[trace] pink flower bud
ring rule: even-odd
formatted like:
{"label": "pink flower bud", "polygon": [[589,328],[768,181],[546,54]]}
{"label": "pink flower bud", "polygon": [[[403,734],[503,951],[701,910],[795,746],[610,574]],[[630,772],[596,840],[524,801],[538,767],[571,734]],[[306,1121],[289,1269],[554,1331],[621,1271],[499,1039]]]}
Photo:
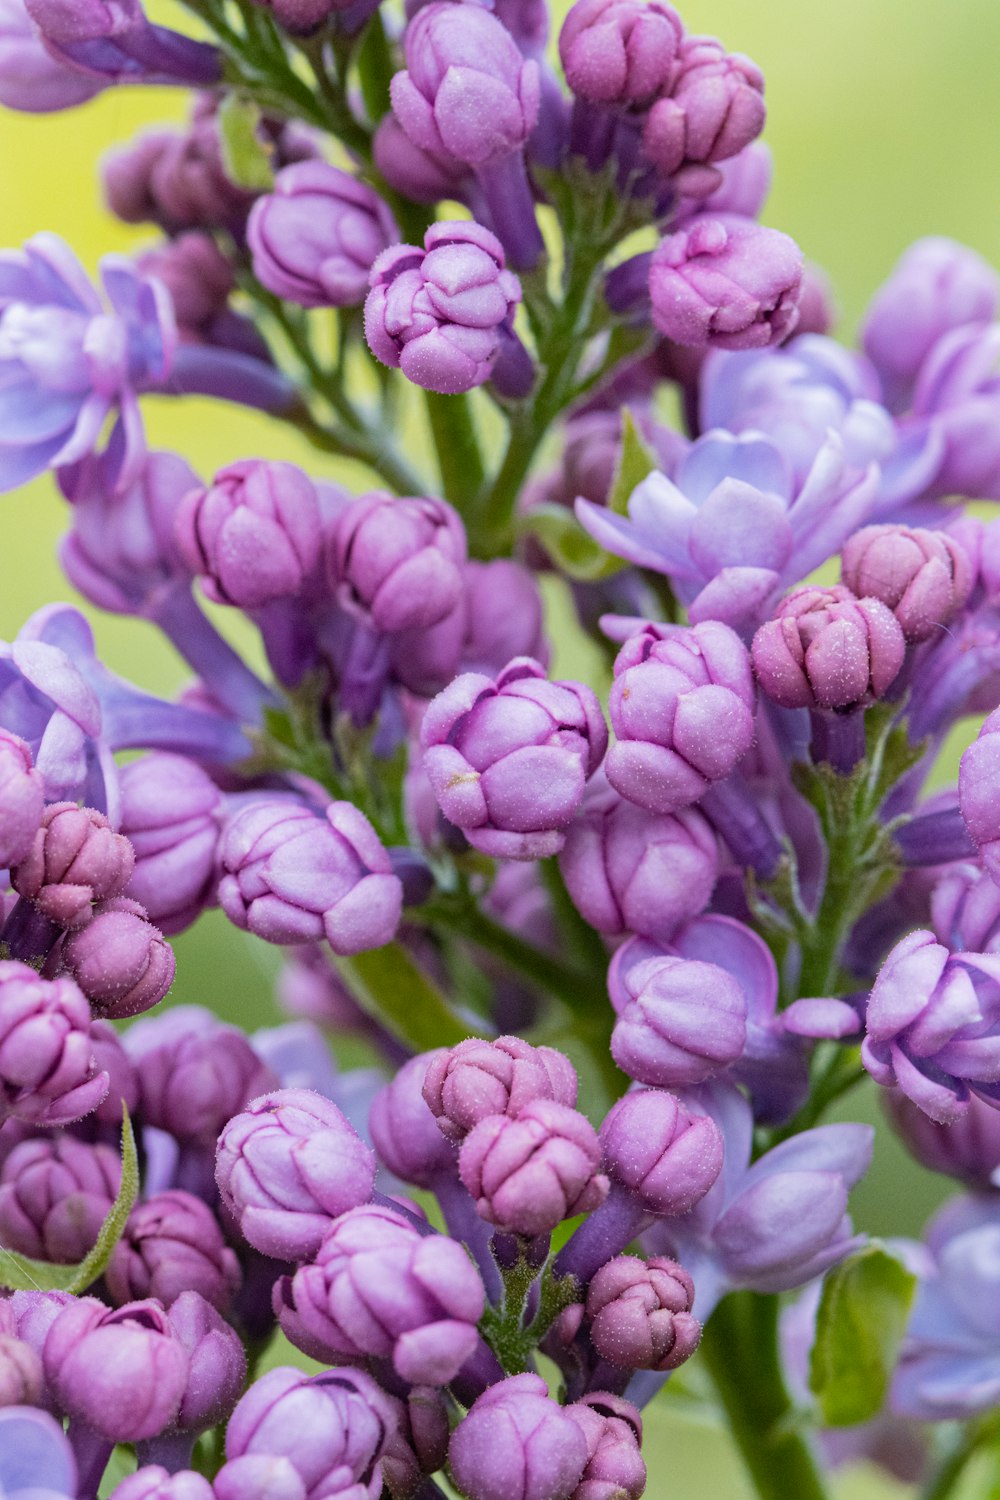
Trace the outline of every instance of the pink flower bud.
{"label": "pink flower bud", "polygon": [[842,582],[857,596],[878,599],[893,612],[907,641],[913,643],[928,639],[950,622],[967,601],[975,581],[975,566],[963,545],[945,532],[887,524],[862,528],[847,540],[842,551]]}
{"label": "pink flower bud", "polygon": [[599,1172],[602,1151],[596,1133],[584,1116],[567,1106],[548,1099],[536,1099],[523,1107],[516,1118],[502,1115],[486,1116],[467,1137],[460,1151],[459,1168],[462,1181],[477,1202],[479,1214],[503,1230],[529,1236],[546,1234],[565,1218],[597,1208],[608,1192],[608,1178]]}
{"label": "pink flower bud", "polygon": [[590,1335],[600,1355],[613,1365],[627,1369],[674,1369],[690,1357],[701,1339],[701,1326],[691,1313],[695,1288],[690,1276],[677,1262],[660,1256],[645,1261],[635,1256],[621,1255],[606,1263],[589,1282],[585,1314],[591,1323]]}
{"label": "pink flower bud", "polygon": [[11,873],[12,883],[20,895],[32,901],[42,914],[57,925],[72,930],[86,925],[91,920],[93,903],[123,894],[134,869],[134,855],[128,839],[114,832],[107,818],[97,810],[66,801],[48,805],[29,853]]}
{"label": "pink flower bud", "polygon": [[785,597],[772,618],[757,630],[752,645],[752,663],[763,692],[783,707],[829,710],[846,710],[861,707],[883,696],[900,671],[906,650],[903,631],[890,609],[875,598],[856,599],[849,589],[839,585],[829,588],[802,587]]}
{"label": "pink flower bud", "polygon": [[488,1115],[506,1115],[514,1119],[532,1100],[549,1099],[570,1108],[576,1104],[578,1081],[571,1062],[554,1048],[534,1046],[518,1037],[504,1036],[488,1042],[472,1038],[434,1056],[427,1065],[422,1094],[442,1133],[451,1141],[461,1141]]}

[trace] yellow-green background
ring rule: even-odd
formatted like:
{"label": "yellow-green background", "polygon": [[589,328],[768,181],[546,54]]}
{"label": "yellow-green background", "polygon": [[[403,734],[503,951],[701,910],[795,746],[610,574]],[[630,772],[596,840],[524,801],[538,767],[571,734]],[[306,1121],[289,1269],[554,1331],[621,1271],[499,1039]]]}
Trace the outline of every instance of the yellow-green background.
{"label": "yellow-green background", "polygon": [[[945,233],[968,242],[1000,266],[1000,136],[997,101],[1000,90],[1000,0],[838,0],[771,0],[764,6],[741,0],[690,0],[679,7],[690,30],[713,33],[756,59],[766,74],[769,117],[766,135],[775,155],[775,184],[764,218],[793,235],[834,280],[845,336],[853,331],[867,299],[910,240],[928,233]],[[183,117],[185,96],[171,91],[113,90],[81,109],[49,118],[0,113],[0,244],[14,246],[41,228],[61,233],[91,269],[107,250],[130,252],[151,241],[150,231],[122,226],[102,212],[95,167],[100,154],[151,122]],[[64,508],[47,478],[1,501],[6,523],[0,533],[0,636],[10,638],[30,611],[52,598],[74,598],[55,561],[54,546],[65,524]],[[149,400],[145,411],[152,444],[177,448],[203,475],[240,456],[297,457],[318,472],[334,473],[328,459],[315,459],[299,442],[260,417],[209,402]],[[208,1003],[250,1026],[267,1017],[274,952],[236,937],[216,913],[178,941],[178,997]],[[650,1500],[740,1500],[749,1493],[735,1461],[715,1432],[665,1413],[649,1414]],[[912,1166],[892,1140],[881,1135],[875,1172],[854,1197],[857,1220],[875,1233],[916,1232],[941,1188]],[[105,617],[94,620],[101,655],[118,671],[165,694],[177,689],[187,673],[150,627]],[[840,1479],[840,1500],[873,1500],[910,1492],[861,1469]],[[184,28],[183,13],[163,0],[157,16]],[[962,1496],[984,1493],[985,1476],[974,1476]]]}

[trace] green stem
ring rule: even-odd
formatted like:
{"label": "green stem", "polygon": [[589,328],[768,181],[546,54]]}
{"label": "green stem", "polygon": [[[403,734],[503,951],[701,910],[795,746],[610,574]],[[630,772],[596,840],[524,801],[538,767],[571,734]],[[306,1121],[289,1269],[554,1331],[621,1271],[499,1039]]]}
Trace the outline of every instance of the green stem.
{"label": "green stem", "polygon": [[465,517],[469,516],[475,498],[483,483],[485,472],[471,408],[467,396],[448,396],[425,390],[425,403],[435,447],[443,494]]}
{"label": "green stem", "polygon": [[960,1427],[953,1441],[920,1490],[919,1500],[949,1500],[971,1461],[984,1445],[998,1437],[998,1419],[994,1416],[977,1422],[970,1422]]}
{"label": "green stem", "polygon": [[587,988],[586,976],[537,948],[470,903],[453,914],[431,913],[430,921],[441,920],[462,937],[502,959],[507,965],[561,1000],[572,1009],[579,1009]]}
{"label": "green stem", "polygon": [[827,1500],[827,1489],[807,1444],[794,1425],[795,1411],[784,1385],[777,1344],[778,1298],[740,1291],[727,1296],[714,1311],[706,1327],[700,1349],[728,1418],[731,1432],[761,1500]]}

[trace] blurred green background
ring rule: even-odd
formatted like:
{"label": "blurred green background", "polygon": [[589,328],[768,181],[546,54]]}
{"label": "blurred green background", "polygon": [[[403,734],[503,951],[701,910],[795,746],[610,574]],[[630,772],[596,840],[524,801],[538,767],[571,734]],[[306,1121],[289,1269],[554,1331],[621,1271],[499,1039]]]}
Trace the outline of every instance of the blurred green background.
{"label": "blurred green background", "polygon": [[[792,235],[831,276],[841,314],[841,336],[851,338],[867,300],[911,239],[933,232],[957,237],[1000,265],[1000,132],[995,127],[1000,76],[1000,3],[996,0],[959,0],[948,8],[929,0],[775,0],[764,6],[738,0],[690,0],[679,7],[689,30],[717,34],[730,48],[748,52],[765,71],[769,112],[766,134],[775,158],[775,185],[763,218]],[[41,228],[62,234],[91,269],[107,251],[133,252],[153,240],[151,231],[123,226],[103,212],[95,165],[104,151],[152,122],[183,119],[187,102],[179,91],[113,90],[82,108],[56,117],[30,117],[0,111],[0,194],[3,245],[15,246]],[[335,464],[263,418],[206,401],[150,399],[144,405],[151,445],[178,449],[203,475],[241,456],[287,457],[361,488],[360,473]],[[245,941],[214,913],[178,941],[177,999],[209,1004],[247,1027],[265,1023],[273,1014],[270,991],[277,955],[260,943]],[[64,507],[49,479],[44,479],[3,500],[7,523],[0,548],[0,636],[10,638],[31,611],[51,599],[75,597],[58,569],[54,548],[65,524]],[[668,1401],[649,1414],[650,1500],[683,1500],[695,1493],[718,1500],[741,1500],[750,1494],[733,1456],[714,1430],[672,1412]],[[883,1131],[873,1172],[853,1197],[856,1220],[875,1234],[915,1233],[947,1186],[919,1171]],[[98,616],[93,620],[101,654],[113,668],[155,691],[170,694],[185,680],[186,670],[150,626]],[[838,1480],[838,1500],[887,1500],[912,1493],[868,1469],[855,1469]],[[875,1118],[874,1100],[851,1101],[844,1117]],[[184,13],[162,0],[156,17],[185,29]],[[973,1473],[960,1496],[986,1494],[987,1476]],[[257,647],[248,631],[239,642],[253,654]],[[950,747],[953,764],[962,735]]]}

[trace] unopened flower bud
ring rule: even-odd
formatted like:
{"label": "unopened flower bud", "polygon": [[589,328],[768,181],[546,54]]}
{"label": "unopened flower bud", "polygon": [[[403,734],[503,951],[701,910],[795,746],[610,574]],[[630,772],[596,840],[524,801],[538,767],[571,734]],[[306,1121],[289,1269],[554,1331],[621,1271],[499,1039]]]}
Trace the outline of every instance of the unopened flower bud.
{"label": "unopened flower bud", "polygon": [[518,1037],[506,1036],[489,1041],[469,1039],[435,1055],[426,1068],[422,1094],[442,1133],[452,1141],[462,1141],[478,1123],[489,1115],[517,1116],[527,1104],[538,1099],[550,1099],[570,1108],[576,1104],[578,1083],[575,1071],[566,1056],[552,1047],[536,1047]]}
{"label": "unopened flower bud", "polygon": [[747,998],[741,983],[719,965],[664,955],[614,970],[608,986],[618,1015],[611,1041],[612,1056],[621,1068],[638,1082],[664,1087],[684,1087],[703,1082],[741,1057],[746,1042]]}
{"label": "unopened flower bud", "polygon": [[0,728],[0,867],[8,868],[17,864],[28,855],[43,817],[45,800],[44,779],[34,767],[30,747],[19,736]]}
{"label": "unopened flower bud", "polygon": [[909,643],[924,641],[948,625],[968,599],[975,581],[975,566],[963,545],[945,532],[887,524],[862,528],[848,539],[842,551],[842,582],[857,596],[878,599],[892,611]]}
{"label": "unopened flower bud", "polygon": [[50,1128],[80,1119],[98,1106],[108,1093],[108,1073],[98,1070],[90,1031],[91,1015],[87,1001],[76,984],[68,976],[46,981],[24,963],[0,961],[0,1113]]}
{"label": "unopened flower bud", "polygon": [[7,1249],[39,1260],[71,1264],[82,1261],[93,1247],[102,1224],[118,1192],[121,1172],[117,1153],[108,1145],[87,1143],[68,1134],[26,1140],[12,1150],[0,1171],[0,1243]]}
{"label": "unopened flower bud", "polygon": [[643,130],[643,152],[662,176],[672,178],[677,189],[694,197],[706,197],[718,185],[721,174],[712,169],[714,164],[734,157],[760,135],[765,117],[763,74],[747,56],[729,53],[712,37],[686,37],[681,44],[675,74],[668,91],[651,105]]}
{"label": "unopened flower bud", "polygon": [[460,1151],[459,1168],[462,1181],[477,1202],[479,1214],[505,1231],[534,1237],[549,1232],[565,1218],[597,1208],[608,1192],[608,1178],[600,1173],[601,1150],[597,1135],[585,1117],[569,1107],[549,1099],[537,1099],[525,1105],[515,1118],[502,1115],[486,1116],[467,1136]]}
{"label": "unopened flower bud", "polygon": [[638,4],[636,0],[577,0],[566,16],[559,38],[559,55],[572,93],[592,104],[645,107],[672,81],[683,36],[683,23],[675,10],[661,0]]}
{"label": "unopened flower bud", "polygon": [[690,1275],[675,1261],[659,1256],[645,1261],[636,1256],[620,1255],[605,1264],[592,1279],[587,1292],[586,1315],[591,1324],[590,1335],[600,1355],[613,1365],[627,1369],[674,1369],[690,1357],[700,1341],[701,1326],[691,1312],[695,1290]]}
{"label": "unopened flower bud", "polygon": [[720,1175],[723,1159],[723,1137],[711,1117],[689,1113],[673,1095],[661,1089],[641,1089],[628,1092],[612,1108],[599,1129],[606,1170],[612,1179],[633,1191],[648,1211],[662,1215],[684,1215],[705,1196]]}
{"label": "unopened flower bud", "polygon": [[457,1483],[470,1500],[571,1500],[588,1461],[588,1444],[580,1425],[548,1395],[544,1380],[532,1373],[507,1378],[491,1386],[479,1397],[453,1433],[449,1450],[450,1464]]}
{"label": "unopened flower bud", "polygon": [[217,1218],[203,1201],[180,1189],[155,1194],[133,1208],[123,1234],[115,1248],[105,1274],[110,1297],[117,1305],[151,1296],[169,1307],[184,1290],[196,1291],[213,1306],[225,1313],[242,1279],[234,1252],[225,1244]]}
{"label": "unopened flower bud", "polygon": [[91,922],[83,929],[70,935],[63,948],[64,965],[88,998],[96,1014],[117,1019],[127,1018],[151,1009],[165,997],[174,979],[175,961],[173,950],[160,931],[147,918],[145,910],[138,902],[120,897],[97,904]]}
{"label": "unopened flower bud", "polygon": [[134,855],[127,838],[115,833],[106,817],[95,809],[63,801],[47,807],[29,853],[10,874],[16,892],[32,902],[42,914],[57,925],[71,930],[85,925],[91,920],[93,903],[121,895],[133,873]]}
{"label": "unopened flower bud", "polygon": [[902,628],[889,608],[878,599],[856,598],[850,590],[840,585],[829,588],[803,587],[786,596],[771,619],[757,630],[752,645],[753,666],[762,690],[782,707],[841,711],[861,707],[883,696],[900,671],[906,650]]}
{"label": "unopened flower bud", "polygon": [[466,538],[462,520],[448,503],[434,498],[397,498],[375,491],[354,501],[338,514],[333,533],[330,563],[331,579],[341,606],[384,633],[435,626],[453,611],[463,596],[463,567],[466,557]]}

